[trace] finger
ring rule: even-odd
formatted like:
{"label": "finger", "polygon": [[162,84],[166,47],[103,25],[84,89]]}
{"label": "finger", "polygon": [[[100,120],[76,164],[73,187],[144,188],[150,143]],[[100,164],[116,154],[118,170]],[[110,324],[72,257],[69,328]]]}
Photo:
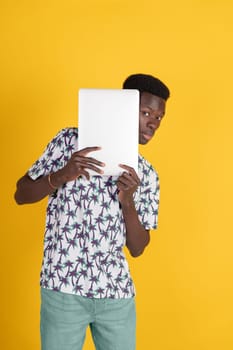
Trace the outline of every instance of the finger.
{"label": "finger", "polygon": [[127,170],[129,172],[133,172],[134,171],[135,172],[134,168],[124,164],[119,164],[120,167]]}
{"label": "finger", "polygon": [[135,184],[131,184],[133,183],[119,181],[117,184],[119,188],[126,190],[131,189],[135,189],[136,191],[137,185]]}
{"label": "finger", "polygon": [[120,167],[126,170],[127,170],[128,173],[132,176],[139,181],[140,181],[140,180],[134,168],[124,164],[119,164]]}
{"label": "finger", "polygon": [[121,183],[128,186],[138,186],[138,182],[131,176],[127,174],[124,174],[126,175],[120,177],[120,178],[117,180]]}
{"label": "finger", "polygon": [[102,167],[106,164],[94,158],[90,157],[84,157],[79,155],[75,155],[74,157],[73,155],[73,160],[77,162],[88,163],[92,163]]}
{"label": "finger", "polygon": [[135,179],[134,178],[134,177],[125,172],[126,173],[124,173],[118,178],[118,182],[126,186],[133,187],[138,186],[139,184],[139,182]]}
{"label": "finger", "polygon": [[[74,158],[67,164],[67,168],[71,170],[68,170],[76,173],[79,174],[81,169],[89,169],[94,171],[100,174],[103,174],[104,172],[104,171],[95,165],[87,162],[85,159],[85,158]],[[97,165],[99,165],[98,163]]]}
{"label": "finger", "polygon": [[74,153],[78,153],[84,156],[86,156],[88,153],[100,150],[101,148],[102,147],[95,146],[93,147],[87,147],[77,152]]}
{"label": "finger", "polygon": [[104,172],[103,170],[91,164],[85,163],[81,164],[83,163],[78,163],[78,168],[82,167],[80,168],[85,169],[89,169],[94,171],[100,174],[103,174]]}
{"label": "finger", "polygon": [[101,167],[101,168],[105,166],[105,164],[101,162],[97,161],[89,161],[91,160],[84,158],[86,157],[79,157],[75,156],[77,157],[72,158],[69,163],[76,168],[83,167],[95,167],[95,169]]}
{"label": "finger", "polygon": [[105,166],[105,163],[104,163],[100,161],[95,158],[91,157],[84,157],[84,159],[83,157],[84,161],[86,161],[90,163],[93,163],[100,166]]}
{"label": "finger", "polygon": [[83,175],[85,177],[86,177],[87,180],[91,179],[90,178],[90,174],[86,171],[84,169],[80,169],[79,174],[78,178],[79,177]]}
{"label": "finger", "polygon": [[117,185],[118,190],[121,191],[126,191],[130,189],[130,187],[122,183],[118,182]]}
{"label": "finger", "polygon": [[129,180],[130,181],[134,181],[135,184],[140,185],[140,180],[136,173],[135,172],[132,174],[133,173],[123,172],[124,173],[120,176],[123,177]]}

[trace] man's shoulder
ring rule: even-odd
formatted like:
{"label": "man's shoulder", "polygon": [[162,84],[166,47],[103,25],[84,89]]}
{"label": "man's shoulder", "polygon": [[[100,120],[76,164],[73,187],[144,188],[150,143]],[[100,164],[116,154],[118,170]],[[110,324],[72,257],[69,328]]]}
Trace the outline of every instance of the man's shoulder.
{"label": "man's shoulder", "polygon": [[64,143],[67,144],[73,141],[76,141],[78,137],[78,128],[76,127],[67,127],[62,129],[55,135],[56,136],[52,139],[51,143],[57,145],[57,144],[60,145]]}
{"label": "man's shoulder", "polygon": [[138,161],[139,167],[139,172],[140,170],[143,174],[148,175],[150,175],[154,174],[154,175],[158,176],[157,172],[150,162],[146,159],[140,154],[139,155]]}
{"label": "man's shoulder", "polygon": [[64,137],[78,137],[78,128],[76,127],[66,127],[62,129],[58,132],[58,135],[62,135]]}

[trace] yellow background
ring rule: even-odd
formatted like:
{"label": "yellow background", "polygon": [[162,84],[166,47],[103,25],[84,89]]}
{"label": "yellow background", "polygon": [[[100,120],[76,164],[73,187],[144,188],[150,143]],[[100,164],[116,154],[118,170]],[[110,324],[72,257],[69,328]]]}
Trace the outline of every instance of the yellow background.
{"label": "yellow background", "polygon": [[[49,140],[63,127],[77,125],[77,92],[80,87],[120,88],[125,77],[132,73],[140,72],[154,74],[167,83],[171,90],[171,97],[168,103],[167,114],[154,140],[146,146],[141,148],[141,152],[152,162],[160,174],[161,188],[161,204],[158,230],[152,232],[152,242],[142,257],[136,259],[130,258],[131,269],[137,288],[138,330],[138,341],[137,350],[152,349],[167,350],[233,350],[233,320],[232,197],[232,152],[233,148],[232,67],[233,56],[232,41],[233,24],[232,20],[233,4],[231,0],[143,0],[74,0],[58,1],[0,0],[0,13],[1,51],[0,55],[1,161],[1,182],[0,201],[1,223],[1,286],[0,291],[1,313],[1,348],[5,350],[39,350],[39,282],[46,200],[37,204],[18,207],[13,200],[16,180],[26,172],[28,168],[41,153]],[[93,345],[89,333],[84,350],[93,350]]]}

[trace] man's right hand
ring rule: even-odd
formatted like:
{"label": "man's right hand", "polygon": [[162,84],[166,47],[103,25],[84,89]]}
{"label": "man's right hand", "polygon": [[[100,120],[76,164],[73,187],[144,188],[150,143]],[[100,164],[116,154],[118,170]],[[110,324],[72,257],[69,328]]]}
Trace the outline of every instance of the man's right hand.
{"label": "man's right hand", "polygon": [[[81,176],[85,176],[89,181],[90,175],[88,171],[88,170],[92,170],[99,174],[103,174],[105,172],[100,168],[105,166],[104,162],[99,161],[96,159],[91,157],[87,157],[87,155],[91,152],[97,151],[101,149],[100,147],[88,147],[78,151],[74,152],[69,160],[65,166],[59,171],[58,171],[57,175],[62,178],[64,182],[72,181]],[[55,178],[54,183],[56,179],[56,174],[52,174],[51,179]]]}
{"label": "man's right hand", "polygon": [[15,194],[15,199],[18,204],[34,203],[42,199],[48,195],[54,192],[55,189],[61,187],[65,183],[76,179],[81,176],[85,176],[89,181],[90,175],[88,170],[92,170],[99,174],[103,174],[103,170],[101,169],[105,164],[91,157],[86,156],[91,152],[97,151],[101,149],[100,147],[88,147],[81,150],[73,153],[71,157],[65,166],[61,169],[54,173],[49,174],[51,175],[42,176],[35,180],[32,180],[27,174],[18,180],[17,184],[17,188]]}

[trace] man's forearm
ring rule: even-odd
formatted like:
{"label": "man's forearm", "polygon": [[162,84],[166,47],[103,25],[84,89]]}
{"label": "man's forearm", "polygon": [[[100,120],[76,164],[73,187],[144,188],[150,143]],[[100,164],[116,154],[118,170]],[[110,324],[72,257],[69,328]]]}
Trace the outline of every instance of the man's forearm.
{"label": "man's forearm", "polygon": [[83,176],[89,179],[89,174],[88,170],[93,170],[101,175],[103,172],[102,168],[105,164],[93,158],[86,156],[91,152],[96,151],[100,149],[99,147],[88,147],[84,149],[73,153],[71,157],[65,166],[57,171],[51,174],[51,181],[49,181],[49,177],[47,175],[36,180],[32,180],[28,175],[23,176],[17,183],[17,189],[15,195],[15,199],[18,204],[34,203],[42,199],[53,192],[57,188],[61,187],[65,183],[74,180],[80,176]]}
{"label": "man's forearm", "polygon": [[149,231],[144,228],[140,222],[138,216],[134,203],[133,198],[132,200],[126,203],[125,204],[121,203],[122,209],[123,214],[126,227],[126,245],[128,248],[132,256],[136,257],[142,254],[144,250],[144,249],[148,244],[150,240],[150,238]]}
{"label": "man's forearm", "polygon": [[15,199],[18,205],[19,204],[27,204],[37,202],[54,192],[55,189],[51,187],[48,180],[48,176],[45,176],[40,178],[36,180],[32,180],[28,175],[24,175],[17,183],[17,188],[15,194]]}

